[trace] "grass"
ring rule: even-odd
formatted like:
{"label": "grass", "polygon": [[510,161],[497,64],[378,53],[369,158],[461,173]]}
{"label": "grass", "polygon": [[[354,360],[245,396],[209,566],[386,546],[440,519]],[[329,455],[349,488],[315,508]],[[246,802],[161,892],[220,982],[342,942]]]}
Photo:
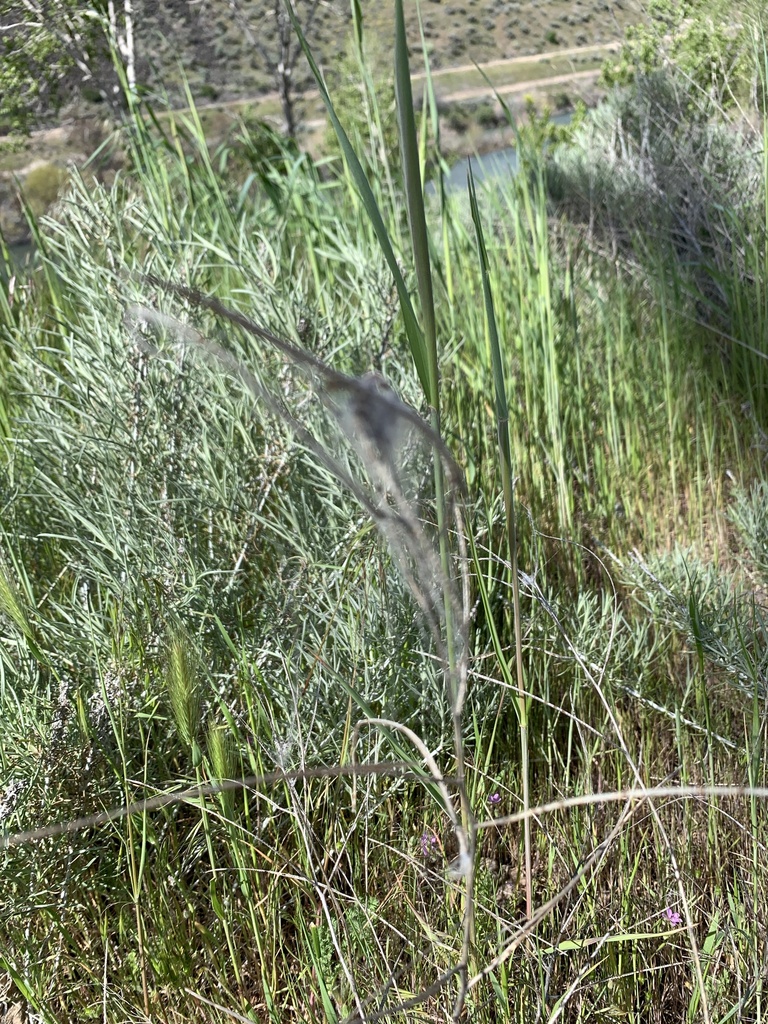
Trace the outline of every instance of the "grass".
{"label": "grass", "polygon": [[[429,0],[422,7],[427,52],[434,69],[440,70],[456,63],[483,63],[488,60],[534,54],[555,49],[604,44],[620,36],[625,27],[645,16],[641,4],[628,3],[610,10],[604,4],[584,2],[573,4],[557,2],[539,5],[511,2],[502,9],[493,8],[482,0],[471,0],[447,4],[433,0]],[[367,32],[388,40],[394,40],[392,11],[386,4],[365,12]],[[417,11],[409,5],[406,15],[406,26],[409,40],[419,40]],[[552,26],[556,28],[556,43],[551,42]]]}
{"label": "grass", "polygon": [[[236,12],[223,0],[213,0],[201,10],[175,0],[160,11],[148,13],[137,27],[137,54],[151,54],[150,84],[183,96],[184,80],[189,81],[198,101],[244,99],[275,88],[272,73],[246,37],[244,21],[270,49],[273,18],[271,6],[263,0],[241,3]],[[612,10],[595,0],[582,0],[574,4],[560,0],[539,6],[512,2],[501,9],[487,0],[466,0],[460,3],[440,3],[429,0],[423,6],[424,38],[432,64],[436,69],[506,57],[515,57],[561,48],[606,43],[618,37],[626,26],[642,18],[645,12],[634,0]],[[321,5],[315,17],[309,40],[321,66],[332,70],[339,58],[340,45],[351,45],[352,20],[347,2]],[[396,33],[392,5],[374,5],[362,8],[366,33],[391,54]],[[420,34],[416,5],[409,4],[404,14],[407,34],[411,46],[419,46]],[[303,63],[296,71],[302,87],[313,82],[307,65]],[[302,0],[295,6],[301,21],[308,6]],[[555,25],[558,40],[553,44],[548,33]],[[201,39],[214,40],[216,45],[201,47]]]}
{"label": "grass", "polygon": [[[162,16],[148,14],[137,28],[137,50],[141,64],[151,54],[152,67],[142,64],[146,86],[160,106],[185,106],[188,88],[192,90],[207,139],[214,145],[227,141],[239,120],[262,119],[282,126],[282,109],[263,56],[244,41],[242,18],[259,21],[260,30],[268,36],[271,16],[245,6],[236,17],[213,1],[202,11],[184,5],[166,4]],[[551,90],[540,83],[548,77],[599,68],[621,27],[640,18],[641,12],[631,5],[607,20],[601,6],[587,4],[574,15],[566,13],[566,25],[588,27],[589,31],[558,33],[556,48],[586,47],[583,53],[543,58],[537,55],[554,47],[540,32],[514,43],[502,30],[504,19],[493,13],[494,31],[490,36],[466,33],[466,26],[492,17],[481,1],[471,0],[468,9],[460,5],[432,8],[424,20],[424,39],[431,39],[427,49],[441,97],[446,105],[474,96],[488,99],[496,88],[503,93],[537,82],[536,94],[544,103]],[[23,182],[44,163],[62,170],[72,164],[81,165],[112,130],[98,105],[81,102],[68,109],[63,123],[28,138],[11,136],[0,140],[0,226],[5,236],[16,245],[29,243],[28,233],[17,195],[17,176]],[[347,11],[321,4],[311,33],[313,46],[332,75],[338,76],[353,43]],[[295,106],[305,148],[316,155],[323,153],[326,131],[325,112],[306,65],[300,61],[294,77],[299,95]],[[366,25],[381,54],[391,55],[395,27],[387,5],[366,11]],[[498,127],[490,134],[461,132],[456,139],[446,138],[446,148],[461,155],[509,143]],[[416,10],[409,7],[405,15],[408,39],[415,50],[421,37]],[[221,31],[215,48],[198,53],[199,39],[209,37],[212,23]],[[527,55],[531,59],[505,66],[496,64],[480,72],[470,65],[509,58],[519,61]],[[593,83],[571,83],[571,98],[594,94]],[[118,154],[98,171],[107,182],[121,165]],[[461,53],[453,53],[457,40],[462,42]],[[536,10],[530,11],[534,23],[541,17]],[[340,55],[339,38],[346,40]],[[464,50],[464,39],[473,43]],[[557,22],[558,9],[551,14]]]}
{"label": "grass", "polygon": [[[629,136],[605,224],[575,202],[555,216],[553,182],[582,180],[557,150],[558,174],[521,138],[525,174],[472,197],[437,194],[425,207],[419,183],[428,158],[439,166],[435,92],[412,124],[401,32],[398,81],[401,151],[381,161],[375,97],[336,177],[288,147],[247,136],[212,152],[196,111],[169,122],[129,121],[122,140],[128,168],[108,188],[73,174],[53,217],[31,218],[39,253],[25,276],[0,275],[2,474],[0,740],[0,997],[40,1020],[282,1021],[446,1020],[460,1011],[471,1021],[756,1020],[765,1019],[765,723],[764,238],[765,170],[738,194],[726,191],[730,164],[706,166],[709,218],[687,222],[705,255],[695,267],[661,220],[620,221],[621,187],[638,188]],[[703,786],[737,787],[707,798]]]}
{"label": "grass", "polygon": [[441,73],[435,73],[434,78],[437,95],[449,95],[467,90],[484,88],[489,93],[495,88],[502,90],[506,87],[510,87],[582,70],[598,70],[609,52],[609,48],[595,48],[594,52],[587,52],[576,61],[571,57],[553,57],[543,60],[537,58],[523,64],[492,66],[483,69],[461,70],[448,69]]}
{"label": "grass", "polygon": [[[473,104],[461,106],[461,99],[480,98],[483,107],[497,90],[502,94],[517,92],[528,82],[535,86],[537,96],[545,98],[554,91],[562,97],[562,87],[557,83],[548,87],[545,79],[574,71],[597,70],[609,49],[602,47],[582,55],[542,60],[533,56],[530,62],[489,67],[482,71],[464,68],[447,69],[434,75],[447,123],[467,123],[454,140],[446,137],[445,151],[454,155],[474,152],[478,145],[484,149],[501,147],[509,141],[501,127],[507,123],[492,109],[491,130],[475,116]],[[66,166],[85,163],[90,150],[104,142],[112,130],[90,112],[90,116],[67,126],[39,132],[32,138],[9,138],[0,149],[0,225],[7,239],[18,245],[28,243],[28,229],[17,196],[17,176],[28,193],[37,191],[34,180],[45,166],[62,175]],[[214,147],[231,139],[241,121],[248,123],[263,121],[276,125],[283,123],[280,102],[276,95],[266,94],[212,103],[208,98],[196,113],[209,144]],[[303,147],[316,156],[325,153],[328,128],[322,101],[318,93],[310,91],[295,103]],[[123,163],[119,149],[91,168],[108,183]],[[567,106],[583,93],[582,85],[577,80],[570,85],[571,95],[566,97]],[[423,99],[418,90],[424,86],[417,84],[417,103]],[[40,213],[48,208],[37,203]]]}
{"label": "grass", "polygon": [[[461,97],[465,94],[492,97],[495,91],[504,92],[529,83],[546,84],[546,79],[575,71],[598,71],[609,50],[605,49],[589,55],[575,64],[571,58],[552,58],[544,63],[495,67],[479,70],[448,70],[434,76],[435,90],[442,102],[451,102],[454,97]],[[266,98],[255,102],[243,101],[243,106],[251,116],[279,121],[280,115],[278,100]],[[313,122],[321,118],[324,112],[320,96],[304,99],[301,106],[303,122]],[[215,125],[216,114],[206,113],[206,120]],[[221,132],[216,132],[215,127],[211,137],[221,137]],[[417,103],[421,97],[417,94]]]}
{"label": "grass", "polygon": [[[139,75],[159,105],[170,95],[173,106],[183,103],[188,83],[198,104],[257,101],[260,95],[275,91],[274,67],[279,60],[273,0],[245,0],[234,7],[226,0],[209,0],[204,6],[191,5],[184,0],[170,0],[160,8],[145,11],[135,26],[135,48]],[[553,0],[544,6],[512,0],[501,8],[490,0],[444,3],[428,0],[423,9],[424,37],[422,42],[416,5],[409,4],[405,13],[409,45],[420,49],[423,42],[435,70],[580,46],[599,46],[618,38],[627,25],[643,20],[643,4],[630,0],[610,9],[599,0]],[[313,19],[310,41],[322,67],[333,72],[344,50],[352,48],[352,20],[347,0],[321,4]],[[394,41],[394,21],[391,5],[372,5],[364,8],[364,22],[369,38],[379,40],[383,50],[391,55]],[[64,119],[100,116],[103,106],[83,99],[71,103]],[[300,62],[294,75],[300,91],[313,83],[307,63]],[[305,21],[310,2],[297,0],[296,7],[300,20]],[[263,46],[270,61],[253,45],[254,35]],[[4,168],[8,154],[0,154],[0,169]],[[40,153],[42,159],[51,159],[51,153]],[[556,32],[556,42],[552,42],[552,26]]]}

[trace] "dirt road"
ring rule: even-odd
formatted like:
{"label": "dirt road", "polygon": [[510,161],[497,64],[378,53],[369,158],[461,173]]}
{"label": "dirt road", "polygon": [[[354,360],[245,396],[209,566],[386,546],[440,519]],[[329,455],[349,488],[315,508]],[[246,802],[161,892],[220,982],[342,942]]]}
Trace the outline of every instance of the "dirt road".
{"label": "dirt road", "polygon": [[[620,41],[614,40],[603,44],[593,44],[585,46],[567,48],[512,58],[502,58],[486,62],[480,65],[474,63],[444,68],[430,72],[430,76],[434,80],[451,75],[465,73],[470,73],[478,70],[483,71],[490,68],[503,67],[513,68],[528,63],[543,62],[565,56],[574,56],[607,51],[615,52],[621,45]],[[422,80],[426,78],[426,72],[413,72],[412,81]]]}
{"label": "dirt road", "polygon": [[600,69],[593,69],[577,72],[572,72],[524,82],[505,85],[490,86],[485,84],[452,92],[443,93],[436,89],[436,96],[443,102],[458,102],[481,98],[496,94],[500,95],[525,94],[548,86],[561,85],[578,81],[596,80],[600,74]]}
{"label": "dirt road", "polygon": [[[429,72],[436,85],[441,77],[475,72],[493,68],[506,67],[512,69],[529,64],[544,62],[560,57],[593,54],[606,51],[615,51],[622,44],[617,39],[606,43],[568,48],[512,58],[503,58],[487,62],[481,65],[468,64],[449,67]],[[564,73],[560,75],[497,87],[499,95],[539,88],[548,82],[552,84],[563,84],[569,80],[578,80],[596,72],[592,71]],[[198,110],[215,109],[228,109],[243,105],[262,103],[280,103],[278,91],[271,91],[253,97],[196,104]],[[484,85],[450,94],[441,94],[441,99],[449,101],[466,99],[486,95],[491,91],[488,86]],[[304,102],[319,99],[319,91],[313,88],[296,97]],[[412,73],[412,82],[418,82],[426,80],[426,71]]]}

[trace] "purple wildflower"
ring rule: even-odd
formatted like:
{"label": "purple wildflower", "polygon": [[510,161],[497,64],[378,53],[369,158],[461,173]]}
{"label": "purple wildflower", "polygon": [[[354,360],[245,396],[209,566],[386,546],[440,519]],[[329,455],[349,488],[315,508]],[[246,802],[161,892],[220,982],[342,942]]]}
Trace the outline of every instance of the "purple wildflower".
{"label": "purple wildflower", "polygon": [[427,831],[425,831],[420,838],[420,846],[423,857],[428,857],[437,845],[438,841],[437,837],[433,834]]}
{"label": "purple wildflower", "polygon": [[678,912],[674,911],[668,906],[664,911],[662,916],[665,921],[671,925],[676,926],[681,924],[682,920],[681,916]]}
{"label": "purple wildflower", "polygon": [[493,792],[488,798],[488,803],[493,806],[498,805],[501,801],[501,795],[497,792]]}

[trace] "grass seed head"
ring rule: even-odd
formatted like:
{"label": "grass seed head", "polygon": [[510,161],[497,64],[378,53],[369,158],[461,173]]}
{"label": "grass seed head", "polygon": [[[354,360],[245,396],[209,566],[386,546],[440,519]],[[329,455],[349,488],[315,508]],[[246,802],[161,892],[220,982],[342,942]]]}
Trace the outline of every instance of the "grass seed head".
{"label": "grass seed head", "polygon": [[202,718],[202,691],[197,658],[191,640],[181,631],[173,634],[168,645],[168,659],[166,677],[166,684],[174,720],[182,741],[191,752],[193,763],[196,767],[200,764],[201,754],[198,739]]}

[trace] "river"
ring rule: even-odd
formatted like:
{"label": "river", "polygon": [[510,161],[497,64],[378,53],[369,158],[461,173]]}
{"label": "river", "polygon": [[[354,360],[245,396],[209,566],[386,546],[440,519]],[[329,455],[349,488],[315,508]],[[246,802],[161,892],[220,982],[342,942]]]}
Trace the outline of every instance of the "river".
{"label": "river", "polygon": [[[518,165],[518,157],[516,147],[510,146],[482,155],[474,155],[460,159],[452,166],[449,173],[444,179],[447,191],[454,192],[465,190],[467,186],[467,176],[470,165],[476,184],[516,173]],[[552,123],[559,125],[567,125],[572,119],[573,115],[569,112],[552,116]],[[429,181],[425,190],[428,195],[433,195],[437,192],[434,183]]]}

